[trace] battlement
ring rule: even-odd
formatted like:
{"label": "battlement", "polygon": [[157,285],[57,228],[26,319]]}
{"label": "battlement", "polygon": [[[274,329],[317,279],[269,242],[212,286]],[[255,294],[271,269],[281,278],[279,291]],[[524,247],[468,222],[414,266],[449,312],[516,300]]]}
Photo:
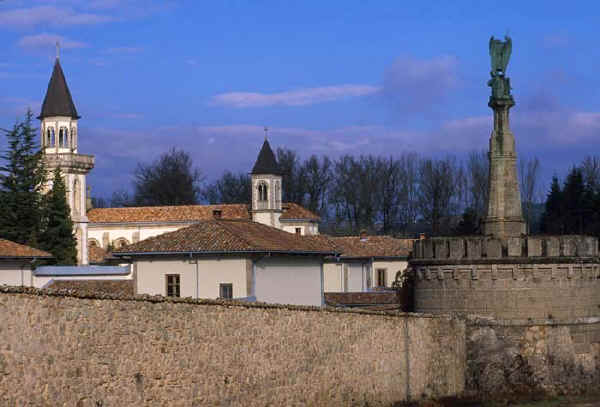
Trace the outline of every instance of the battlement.
{"label": "battlement", "polygon": [[421,262],[434,263],[440,262],[449,263],[457,263],[470,262],[483,263],[491,261],[495,263],[527,263],[545,261],[559,262],[570,261],[577,257],[577,262],[596,259],[599,253],[598,238],[581,235],[564,235],[560,236],[540,235],[536,236],[510,237],[503,239],[481,236],[453,237],[438,237],[415,241],[413,247],[412,262],[421,263]]}

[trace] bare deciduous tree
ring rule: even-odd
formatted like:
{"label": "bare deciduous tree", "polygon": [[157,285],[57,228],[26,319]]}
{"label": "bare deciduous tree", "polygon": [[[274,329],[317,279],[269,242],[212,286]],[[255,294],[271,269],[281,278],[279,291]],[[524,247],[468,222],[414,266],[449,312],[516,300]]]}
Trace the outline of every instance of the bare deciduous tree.
{"label": "bare deciduous tree", "polygon": [[134,204],[142,206],[153,206],[197,204],[200,191],[200,184],[203,178],[199,169],[193,167],[192,159],[186,151],[173,149],[160,156],[154,163],[139,163],[134,173]]}
{"label": "bare deciduous tree", "polygon": [[535,158],[527,159],[521,158],[519,161],[520,187],[521,191],[521,196],[524,212],[524,218],[527,224],[527,233],[530,233],[530,229],[533,218],[533,214],[532,209],[535,203],[539,202],[541,197],[540,185],[539,184],[540,166],[538,158],[534,157]]}
{"label": "bare deciduous tree", "polygon": [[482,219],[486,215],[489,190],[488,188],[489,166],[489,160],[485,151],[473,151],[468,156],[466,164],[467,192],[466,207],[472,208],[478,219]]}
{"label": "bare deciduous tree", "polygon": [[451,215],[455,215],[459,206],[458,199],[459,201],[458,189],[456,183],[458,169],[455,157],[448,157],[442,160],[426,159],[421,160],[419,167],[419,176],[420,180],[418,201],[421,214],[426,222],[431,225],[432,234],[436,235],[442,232],[442,221],[447,220]]}
{"label": "bare deciduous tree", "polygon": [[241,173],[235,174],[229,171],[226,171],[221,178],[210,184],[202,191],[202,195],[203,199],[211,204],[232,203],[250,203],[251,187],[251,181],[249,176],[245,173]]}
{"label": "bare deciduous tree", "polygon": [[328,157],[324,156],[320,159],[317,156],[313,155],[305,160],[300,168],[300,180],[301,188],[304,192],[304,198],[302,202],[306,208],[318,214],[323,218],[327,217],[328,207],[328,193],[333,179],[332,162]]}

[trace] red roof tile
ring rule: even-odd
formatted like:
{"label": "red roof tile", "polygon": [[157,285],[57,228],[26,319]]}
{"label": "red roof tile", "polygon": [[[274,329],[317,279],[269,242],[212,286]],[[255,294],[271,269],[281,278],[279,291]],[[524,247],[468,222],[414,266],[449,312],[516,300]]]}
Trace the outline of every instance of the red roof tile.
{"label": "red roof tile", "polygon": [[107,257],[111,256],[110,255],[107,251],[102,248],[95,245],[88,245],[88,255],[89,263],[94,264],[96,264],[103,263]]}
{"label": "red roof tile", "polygon": [[[113,208],[95,208],[88,211],[87,215],[90,223],[126,223],[149,222],[193,222],[203,220],[209,220],[214,218],[214,211],[221,210],[221,218],[226,219],[252,219],[247,204],[220,204],[218,205],[193,205],[171,206],[139,207]],[[310,211],[295,203],[282,203],[283,212],[281,216],[281,220],[292,219],[313,220],[318,221],[319,217]]]}
{"label": "red roof tile", "polygon": [[318,241],[312,241],[285,231],[247,220],[237,220],[214,219],[201,221],[188,227],[172,232],[149,238],[133,244],[115,250],[112,255],[121,255],[135,253],[185,253],[258,252],[316,253],[321,254],[333,254],[334,250],[325,249]]}
{"label": "red roof tile", "polygon": [[40,250],[24,245],[19,244],[5,239],[0,239],[0,258],[22,258],[26,259],[31,258],[49,258],[53,257],[50,253]]}
{"label": "red roof tile", "polygon": [[111,294],[121,296],[134,296],[134,280],[54,280],[46,288],[65,290],[73,290],[83,294]]}
{"label": "red roof tile", "polygon": [[365,240],[357,236],[337,237],[322,235],[317,235],[315,236],[305,236],[305,239],[313,240],[320,243],[324,247],[331,248],[341,253],[341,258],[357,258],[380,257],[408,257],[411,252],[414,239],[399,239],[388,236],[367,236]]}
{"label": "red roof tile", "polygon": [[171,206],[139,207],[113,208],[99,208],[91,209],[87,214],[88,218],[91,223],[113,223],[146,222],[173,222],[207,220],[214,217],[213,211],[220,210],[222,218],[231,219],[249,219],[250,215],[246,204],[224,204],[222,205],[193,205]]}
{"label": "red roof tile", "polygon": [[295,203],[283,203],[282,206],[283,213],[280,217],[280,220],[308,220],[319,221],[320,217],[307,209]]}

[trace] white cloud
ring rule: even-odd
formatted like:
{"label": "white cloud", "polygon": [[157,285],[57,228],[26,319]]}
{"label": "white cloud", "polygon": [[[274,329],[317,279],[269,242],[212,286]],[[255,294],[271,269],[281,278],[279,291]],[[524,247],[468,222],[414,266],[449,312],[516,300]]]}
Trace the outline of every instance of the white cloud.
{"label": "white cloud", "polygon": [[96,14],[92,13],[78,12],[69,7],[45,6],[37,6],[35,7],[15,9],[0,12],[0,25],[19,27],[29,27],[43,25],[59,26],[72,25],[84,25],[95,24],[112,21],[113,17],[105,15]]}
{"label": "white cloud", "polygon": [[379,91],[379,87],[367,85],[360,85],[346,84],[342,85],[308,88],[269,94],[263,93],[237,92],[225,93],[216,95],[211,99],[211,104],[241,108],[250,107],[281,106],[302,106],[345,99],[353,97],[357,97],[371,95]]}
{"label": "white cloud", "polygon": [[88,44],[79,41],[75,41],[56,34],[42,33],[41,34],[31,35],[23,37],[18,41],[18,45],[23,48],[36,49],[54,47],[57,42],[59,43],[61,48],[65,49],[80,48],[87,47]]}
{"label": "white cloud", "polygon": [[444,99],[448,92],[457,86],[459,82],[458,75],[458,58],[445,55],[429,59],[419,59],[412,57],[400,57],[384,72],[383,87],[383,94],[401,111],[413,112],[428,109],[432,105],[438,104]]}

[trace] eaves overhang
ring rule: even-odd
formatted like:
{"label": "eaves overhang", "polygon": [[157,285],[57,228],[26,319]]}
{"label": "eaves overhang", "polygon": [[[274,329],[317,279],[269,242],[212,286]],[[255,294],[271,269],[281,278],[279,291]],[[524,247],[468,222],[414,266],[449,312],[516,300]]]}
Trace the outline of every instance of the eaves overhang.
{"label": "eaves overhang", "polygon": [[241,255],[246,254],[250,255],[261,254],[268,254],[308,255],[328,257],[326,256],[334,256],[338,253],[331,251],[295,251],[259,249],[261,250],[243,250],[235,251],[237,250],[219,251],[182,251],[138,252],[113,252],[112,255],[116,257],[155,256],[200,255]]}

